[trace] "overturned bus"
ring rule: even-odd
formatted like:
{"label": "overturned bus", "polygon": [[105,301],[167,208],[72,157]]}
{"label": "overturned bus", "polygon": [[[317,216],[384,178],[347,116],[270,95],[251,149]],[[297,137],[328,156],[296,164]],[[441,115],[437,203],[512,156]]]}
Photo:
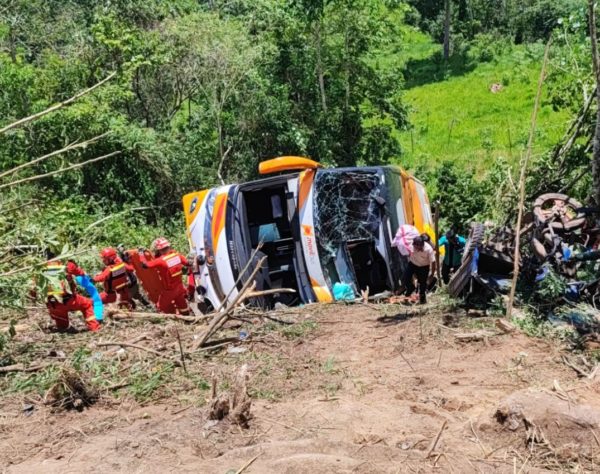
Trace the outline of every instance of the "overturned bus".
{"label": "overturned bus", "polygon": [[259,172],[264,175],[278,174],[248,183],[225,185],[187,194],[182,198],[190,249],[197,257],[194,271],[198,306],[204,311],[221,307],[235,297],[255,266],[251,259],[266,256],[267,265],[257,281],[258,289],[292,288],[296,293],[276,293],[260,303],[269,306],[278,301],[287,305],[316,302],[330,302],[334,300],[333,289],[336,283],[343,283],[357,295],[368,288],[371,294],[398,289],[403,267],[399,252],[392,248],[391,243],[398,227],[403,224],[411,224],[434,237],[430,206],[423,184],[400,167],[384,166],[337,168],[328,169],[309,159],[298,157],[280,157],[260,163]]}

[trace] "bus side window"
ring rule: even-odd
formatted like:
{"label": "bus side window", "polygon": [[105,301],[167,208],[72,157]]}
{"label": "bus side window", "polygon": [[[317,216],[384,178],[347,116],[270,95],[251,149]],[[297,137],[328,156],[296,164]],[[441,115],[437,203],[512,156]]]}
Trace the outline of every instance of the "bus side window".
{"label": "bus side window", "polygon": [[399,226],[402,225],[406,224],[406,218],[405,213],[404,204],[401,198],[399,198],[396,203],[396,211],[398,218]]}

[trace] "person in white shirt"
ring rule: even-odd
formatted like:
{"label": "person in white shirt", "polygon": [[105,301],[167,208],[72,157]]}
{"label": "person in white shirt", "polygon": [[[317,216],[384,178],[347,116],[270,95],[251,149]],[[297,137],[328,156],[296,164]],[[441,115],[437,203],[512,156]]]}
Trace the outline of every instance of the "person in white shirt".
{"label": "person in white shirt", "polygon": [[406,271],[404,275],[404,283],[406,290],[406,295],[411,296],[415,290],[415,286],[413,282],[415,275],[418,283],[419,299],[421,304],[426,304],[426,299],[427,283],[429,276],[435,275],[435,252],[433,248],[429,243],[425,242],[422,236],[414,237],[412,245],[413,249],[409,256],[409,263]]}

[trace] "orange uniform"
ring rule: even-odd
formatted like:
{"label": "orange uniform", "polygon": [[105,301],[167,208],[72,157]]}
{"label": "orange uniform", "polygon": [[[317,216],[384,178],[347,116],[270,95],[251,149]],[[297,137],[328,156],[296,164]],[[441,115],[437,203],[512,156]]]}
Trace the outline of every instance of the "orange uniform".
{"label": "orange uniform", "polygon": [[50,315],[59,330],[65,330],[69,328],[69,312],[80,311],[84,318],[88,330],[93,331],[98,331],[101,327],[94,314],[92,300],[81,295],[77,294],[76,287],[73,277],[86,274],[73,262],[69,262],[66,266],[58,261],[52,261],[47,264],[45,273],[48,279],[53,282],[48,284],[47,291],[46,306]]}
{"label": "orange uniform", "polygon": [[131,297],[129,289],[135,279],[133,275],[134,267],[124,262],[119,258],[115,256],[113,263],[107,264],[102,272],[94,276],[93,280],[98,283],[102,282],[105,290],[100,294],[103,304],[113,303],[117,301],[117,294],[119,297],[119,305],[128,307],[132,309],[136,306]]}
{"label": "orange uniform", "polygon": [[142,260],[144,265],[148,268],[156,269],[159,275],[163,288],[158,300],[157,305],[159,311],[168,314],[173,314],[177,311],[181,314],[188,314],[189,310],[186,297],[187,293],[182,281],[182,276],[183,268],[189,265],[187,259],[180,253],[173,251],[169,251],[163,255],[159,255],[155,259],[148,261]]}

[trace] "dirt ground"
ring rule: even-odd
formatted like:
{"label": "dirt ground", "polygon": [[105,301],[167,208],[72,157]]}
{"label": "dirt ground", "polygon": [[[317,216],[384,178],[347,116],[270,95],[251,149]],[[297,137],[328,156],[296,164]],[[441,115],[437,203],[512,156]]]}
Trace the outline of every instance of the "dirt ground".
{"label": "dirt ground", "polygon": [[430,306],[420,308],[330,305],[306,307],[298,317],[305,321],[316,321],[314,329],[300,336],[247,345],[249,351],[238,353],[224,351],[200,363],[213,373],[232,373],[247,363],[250,376],[248,388],[253,397],[249,427],[245,430],[225,420],[218,422],[208,420],[205,400],[191,401],[180,396],[142,405],[126,397],[119,400],[103,399],[86,410],[54,413],[38,405],[29,417],[22,413],[23,399],[11,394],[0,401],[0,467],[7,473],[131,472],[280,473],[511,472],[593,472],[599,463],[600,443],[596,434],[600,417],[600,396],[595,379],[581,378],[561,361],[562,351],[555,342],[532,339],[520,333],[497,334],[480,341],[457,342],[456,334],[493,326],[491,319],[462,315],[456,325]]}

